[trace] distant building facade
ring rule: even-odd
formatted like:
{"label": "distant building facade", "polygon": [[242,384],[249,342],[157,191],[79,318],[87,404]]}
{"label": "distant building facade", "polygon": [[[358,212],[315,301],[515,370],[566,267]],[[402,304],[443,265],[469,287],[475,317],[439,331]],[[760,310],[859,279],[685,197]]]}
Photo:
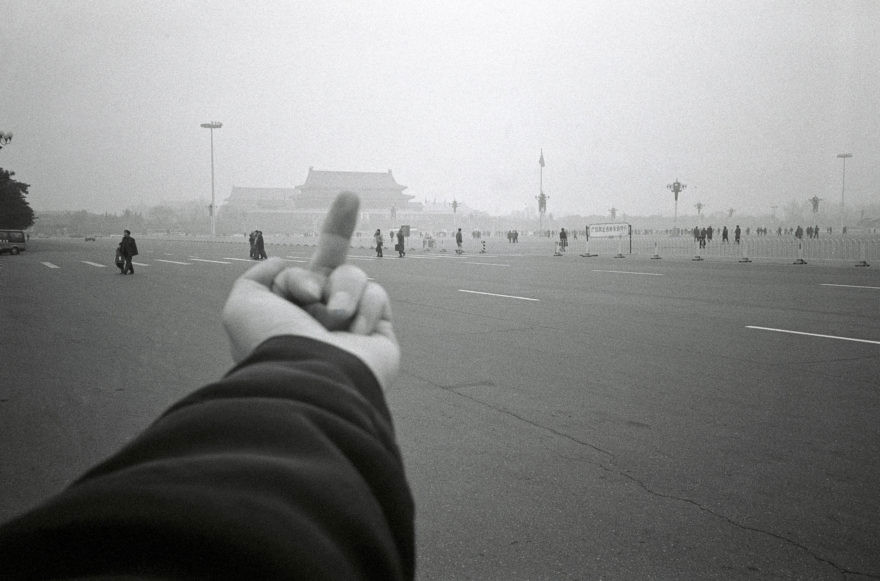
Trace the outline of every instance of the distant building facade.
{"label": "distant building facade", "polygon": [[384,172],[320,171],[310,167],[305,183],[295,188],[297,192],[295,199],[296,207],[302,209],[328,209],[333,200],[339,192],[350,191],[358,194],[361,202],[361,210],[370,212],[379,211],[389,211],[393,207],[402,211],[419,211],[419,204],[412,202],[414,196],[402,193],[407,187],[397,183],[390,169]]}
{"label": "distant building facade", "polygon": [[423,203],[414,201],[415,196],[403,192],[408,187],[397,182],[390,169],[385,172],[326,171],[310,167],[304,183],[293,188],[256,188],[235,186],[218,213],[218,231],[224,234],[244,233],[257,228],[265,232],[287,233],[291,234],[316,231],[337,194],[343,191],[351,191],[359,196],[361,204],[358,228],[363,230],[388,229],[403,224],[410,224],[417,228],[451,227],[455,221],[457,210],[458,218],[471,211],[460,205],[454,210],[451,203]]}

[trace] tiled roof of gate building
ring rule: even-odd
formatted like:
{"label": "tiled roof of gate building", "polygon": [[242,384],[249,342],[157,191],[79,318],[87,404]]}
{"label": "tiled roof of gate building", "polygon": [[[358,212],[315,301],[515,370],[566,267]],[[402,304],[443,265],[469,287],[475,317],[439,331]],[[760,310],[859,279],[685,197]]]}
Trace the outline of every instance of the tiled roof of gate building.
{"label": "tiled roof of gate building", "polygon": [[392,190],[403,191],[407,187],[397,183],[390,170],[386,172],[324,171],[310,168],[305,183],[297,187],[298,190],[323,189],[339,191],[349,189],[357,191],[374,190]]}

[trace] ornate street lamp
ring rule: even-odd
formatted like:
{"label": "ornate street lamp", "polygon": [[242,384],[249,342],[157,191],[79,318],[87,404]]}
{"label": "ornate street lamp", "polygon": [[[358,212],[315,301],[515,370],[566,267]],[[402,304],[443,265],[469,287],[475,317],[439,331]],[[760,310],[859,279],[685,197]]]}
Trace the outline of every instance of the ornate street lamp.
{"label": "ornate street lamp", "polygon": [[543,155],[543,151],[542,148],[538,162],[540,167],[540,174],[539,195],[535,197],[538,201],[539,219],[539,230],[543,231],[543,218],[546,213],[547,201],[550,197],[543,192],[543,168],[545,167],[545,163]]}
{"label": "ornate street lamp", "polygon": [[667,189],[671,190],[674,194],[675,205],[674,222],[674,226],[673,231],[676,232],[677,230],[677,205],[679,194],[682,191],[688,186],[679,182],[677,178],[672,184],[667,184]]}
{"label": "ornate street lamp", "polygon": [[7,133],[7,132],[0,131],[0,149],[2,149],[2,146],[7,144],[12,141],[13,135],[11,132]]}

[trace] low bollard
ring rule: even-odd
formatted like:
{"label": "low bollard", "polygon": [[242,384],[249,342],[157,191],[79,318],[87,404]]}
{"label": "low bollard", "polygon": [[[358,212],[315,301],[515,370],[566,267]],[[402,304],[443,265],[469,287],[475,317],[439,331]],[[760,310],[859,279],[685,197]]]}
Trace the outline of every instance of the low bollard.
{"label": "low bollard", "polygon": [[854,265],[857,267],[867,267],[871,266],[867,262],[867,252],[866,248],[867,244],[863,241],[859,241],[860,251],[859,249],[860,256],[860,260]]}
{"label": "low bollard", "polygon": [[661,259],[661,257],[659,254],[658,247],[658,243],[656,240],[654,243],[654,253],[651,257],[652,260],[657,259]]}
{"label": "low bollard", "polygon": [[618,251],[614,258],[625,258],[625,256],[622,251],[623,238],[619,236],[618,241]]}
{"label": "low bollard", "polygon": [[585,253],[580,254],[581,257],[592,257],[599,256],[596,254],[591,254],[590,249],[590,242],[587,238],[586,243]]}
{"label": "low bollard", "polygon": [[747,242],[743,241],[741,244],[741,256],[738,262],[743,263],[750,263],[751,261],[748,256]]}
{"label": "low bollard", "polygon": [[798,250],[797,252],[798,256],[796,260],[795,260],[793,264],[797,265],[808,264],[804,259],[804,251],[802,242],[798,242]]}

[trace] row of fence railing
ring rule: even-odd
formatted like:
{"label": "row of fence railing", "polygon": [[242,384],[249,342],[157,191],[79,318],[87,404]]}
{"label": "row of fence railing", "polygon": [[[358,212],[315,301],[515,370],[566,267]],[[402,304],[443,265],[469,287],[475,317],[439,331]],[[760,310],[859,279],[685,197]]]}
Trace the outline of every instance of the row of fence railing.
{"label": "row of fence railing", "polygon": [[675,238],[644,236],[633,236],[631,241],[627,238],[591,238],[588,243],[582,240],[575,242],[570,241],[568,251],[583,252],[599,255],[635,254],[651,256],[721,258],[737,259],[744,257],[752,258],[857,261],[880,261],[880,238],[846,238],[802,239],[771,237],[751,237],[742,239],[739,243],[716,240],[706,243],[703,248],[691,238]]}

